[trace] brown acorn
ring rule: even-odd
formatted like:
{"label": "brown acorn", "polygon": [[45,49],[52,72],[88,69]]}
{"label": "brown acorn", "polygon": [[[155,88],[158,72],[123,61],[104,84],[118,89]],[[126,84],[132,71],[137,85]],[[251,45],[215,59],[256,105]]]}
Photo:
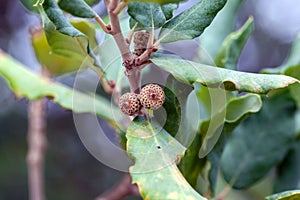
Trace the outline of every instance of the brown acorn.
{"label": "brown acorn", "polygon": [[138,114],[142,107],[142,106],[137,94],[133,93],[126,93],[122,95],[119,100],[119,107],[124,114],[131,116],[137,114]]}
{"label": "brown acorn", "polygon": [[163,90],[159,85],[155,84],[149,84],[142,88],[142,89],[140,93],[140,101],[143,106],[148,109],[155,110],[161,107],[163,104],[165,100],[165,94]]}

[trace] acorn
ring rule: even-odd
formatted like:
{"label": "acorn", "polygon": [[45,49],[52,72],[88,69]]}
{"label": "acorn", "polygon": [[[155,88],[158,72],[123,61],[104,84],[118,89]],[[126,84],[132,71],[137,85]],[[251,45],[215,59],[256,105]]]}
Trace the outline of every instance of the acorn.
{"label": "acorn", "polygon": [[163,90],[159,85],[155,84],[149,84],[142,88],[142,89],[140,93],[140,101],[143,106],[148,109],[155,110],[156,110],[162,106],[165,100],[165,94]]}
{"label": "acorn", "polygon": [[131,116],[137,114],[138,114],[142,107],[142,106],[137,94],[133,93],[126,93],[122,95],[119,100],[119,107],[124,114]]}

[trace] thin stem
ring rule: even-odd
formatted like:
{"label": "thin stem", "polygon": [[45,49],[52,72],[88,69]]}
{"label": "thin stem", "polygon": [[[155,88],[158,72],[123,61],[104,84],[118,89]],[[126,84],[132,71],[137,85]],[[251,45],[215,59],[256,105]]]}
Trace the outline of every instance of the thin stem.
{"label": "thin stem", "polygon": [[125,73],[129,81],[130,85],[130,91],[133,93],[139,94],[140,93],[141,85],[141,71],[137,68],[133,68],[135,69],[128,70],[127,69]]}
{"label": "thin stem", "polygon": [[108,191],[101,195],[96,198],[96,200],[117,200],[122,199],[129,195],[140,195],[138,190],[137,186],[132,184],[131,182],[131,178],[129,174],[126,174],[120,182],[115,186]]}
{"label": "thin stem", "polygon": [[29,200],[45,200],[44,185],[44,157],[47,144],[46,131],[45,133],[46,123],[46,110],[45,112],[46,104],[46,99],[41,99],[39,100],[31,101],[29,105],[28,112],[28,120],[29,125],[28,132],[28,137],[27,135],[29,149],[27,155],[28,176],[29,194]]}
{"label": "thin stem", "polygon": [[118,15],[124,8],[128,3],[127,1],[124,1],[120,3],[114,11],[114,14]]}
{"label": "thin stem", "polygon": [[99,25],[100,25],[104,32],[109,33],[111,27],[110,26],[110,25],[105,24],[105,23],[100,16],[96,15],[95,19]]}

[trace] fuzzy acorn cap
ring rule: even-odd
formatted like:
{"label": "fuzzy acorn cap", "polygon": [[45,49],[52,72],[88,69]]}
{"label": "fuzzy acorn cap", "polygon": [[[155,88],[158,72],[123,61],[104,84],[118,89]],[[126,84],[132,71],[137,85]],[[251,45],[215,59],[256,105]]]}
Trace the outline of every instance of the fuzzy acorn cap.
{"label": "fuzzy acorn cap", "polygon": [[165,100],[165,94],[163,90],[159,85],[155,84],[149,84],[142,88],[142,89],[140,93],[140,99],[141,103],[145,108],[153,110],[156,110],[162,106]]}
{"label": "fuzzy acorn cap", "polygon": [[137,94],[133,93],[126,93],[122,95],[119,100],[119,107],[124,114],[131,116],[137,114],[138,114],[142,107],[142,106]]}

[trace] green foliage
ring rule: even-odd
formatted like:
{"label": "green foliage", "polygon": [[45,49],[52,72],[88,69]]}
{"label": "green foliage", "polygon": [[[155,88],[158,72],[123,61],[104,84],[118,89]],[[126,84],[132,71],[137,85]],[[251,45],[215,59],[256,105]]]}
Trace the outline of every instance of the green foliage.
{"label": "green foliage", "polygon": [[300,191],[298,190],[294,190],[292,191],[288,191],[277,194],[276,194],[266,197],[266,200],[296,200],[300,198]]}
{"label": "green foliage", "polygon": [[85,1],[81,0],[72,0],[72,2],[71,2],[68,0],[59,0],[58,3],[59,7],[67,12],[68,12],[73,15],[76,16],[84,18],[93,18],[97,15],[96,14],[91,7],[89,7],[87,3]]}
{"label": "green foliage", "polygon": [[99,76],[103,76],[103,72],[97,59],[94,53],[91,49],[88,37],[73,26],[66,18],[54,0],[44,0],[42,6],[38,4],[39,11],[43,21],[44,28],[49,46],[51,47],[51,52],[57,54],[74,59],[82,63],[81,67],[91,67],[97,72]]}
{"label": "green foliage", "polygon": [[0,52],[0,73],[7,81],[8,85],[18,98],[25,97],[30,100],[34,100],[39,99],[43,97],[47,97],[51,99],[56,103],[64,108],[74,111],[72,112],[83,113],[87,112],[94,113],[99,116],[110,121],[113,121],[113,113],[120,113],[119,109],[112,107],[110,103],[104,98],[100,96],[93,96],[85,94],[67,87],[61,84],[53,82],[49,79],[43,78],[27,69],[21,64],[17,62],[10,57]]}
{"label": "green foliage", "polygon": [[[45,66],[49,72],[53,75],[60,75],[77,70],[81,68],[88,67],[83,64],[85,59],[84,56],[79,54],[81,53],[74,49],[76,46],[76,44],[67,41],[66,45],[60,45],[63,50],[61,51],[67,52],[59,54],[53,53],[52,54],[52,50],[48,43],[45,32],[42,30],[37,30],[31,36],[33,48],[34,48],[37,58],[44,68]],[[89,38],[92,46],[96,47],[95,32],[93,24],[86,21],[75,21],[71,23],[78,29],[82,32],[86,34]],[[62,55],[69,53],[68,57]]]}
{"label": "green foliage", "polygon": [[228,0],[224,7],[216,16],[212,22],[205,30],[205,31],[199,38],[199,42],[202,49],[200,49],[199,50],[199,54],[203,54],[202,50],[203,49],[206,51],[211,58],[215,59],[224,40],[230,33],[234,31],[235,18],[239,7],[243,1],[244,0]]}
{"label": "green foliage", "polygon": [[248,39],[249,36],[253,30],[253,19],[251,16],[246,22],[243,27],[227,36],[223,43],[222,44],[221,48],[215,60],[215,62],[216,66],[234,70],[236,68],[238,61],[240,55],[245,44]]}
{"label": "green foliage", "polygon": [[163,26],[161,31],[159,35],[159,39],[162,43],[175,42],[173,41],[192,39],[197,37],[201,35],[204,30],[212,21],[218,12],[222,9],[225,4],[227,0],[202,0],[202,1],[189,9],[183,12],[177,16],[173,19],[169,21]]}
{"label": "green foliage", "polygon": [[[163,11],[162,10],[160,5],[151,3],[133,2],[132,2],[128,4],[128,14],[132,17],[135,22],[138,22],[141,27],[150,28],[151,28],[154,23],[154,28],[158,28],[162,26],[165,22],[166,18]],[[153,24],[152,21],[152,19],[153,20]]]}
{"label": "green foliage", "polygon": [[240,92],[249,92],[265,94],[275,89],[282,88],[294,83],[300,83],[297,79],[282,75],[269,75],[248,73],[229,70],[201,64],[189,61],[183,60],[179,58],[169,57],[161,55],[151,57],[151,61],[162,69],[166,71],[171,73],[176,79],[184,83],[192,85],[196,82],[198,82],[206,86],[211,87],[221,86],[228,90],[237,90]]}
{"label": "green foliage", "polygon": [[23,5],[30,11],[37,13],[38,13],[38,10],[36,6],[35,7],[35,3],[38,1],[36,0],[20,0]]}
{"label": "green foliage", "polygon": [[[299,82],[300,74],[300,34],[294,43],[289,56],[284,64],[276,68],[263,70],[264,74],[245,73],[236,71],[238,60],[245,44],[253,29],[253,20],[251,16],[240,29],[232,32],[234,19],[242,0],[203,0],[173,18],[173,13],[181,0],[139,0],[123,1],[128,4],[128,17],[119,20],[122,31],[128,31],[128,19],[131,28],[146,30],[161,28],[158,41],[162,43],[193,39],[200,36],[200,43],[215,61],[217,67],[189,61],[173,56],[161,54],[152,55],[149,60],[163,70],[171,73],[164,89],[166,99],[162,109],[154,111],[154,116],[150,119],[139,116],[134,119],[127,130],[127,153],[136,162],[130,169],[133,183],[138,185],[141,195],[146,199],[205,199],[193,189],[199,187],[199,176],[209,185],[208,192],[201,188],[201,192],[214,196],[219,168],[230,187],[242,189],[249,187],[262,178],[273,168],[277,166],[278,172],[274,188],[276,192],[296,188],[299,178],[299,150],[298,146],[300,113],[295,104],[300,108]],[[64,14],[63,10],[77,17],[86,18],[93,18],[97,15],[89,5],[99,2],[95,0],[76,0],[71,2],[66,0],[38,0],[36,5],[43,21],[44,30],[36,31],[32,36],[32,43],[39,61],[54,76],[89,67],[93,68],[101,78],[105,75],[109,79],[116,81],[115,89],[118,93],[129,84],[123,80],[122,57],[119,50],[127,47],[114,33],[115,24],[111,22],[113,36],[105,36],[104,43],[97,49],[98,43],[95,38],[95,26],[90,22],[77,21],[71,23]],[[19,98],[25,97],[31,100],[48,97],[63,107],[78,112],[91,112],[115,124],[113,117],[122,114],[104,98],[99,96],[94,97],[69,88],[46,78],[40,77],[4,54],[0,52],[0,73],[7,81],[9,86]],[[270,196],[265,199],[299,199],[299,191],[290,191]],[[33,0],[20,0],[27,8],[34,11]],[[263,97],[257,94],[267,94],[269,98]],[[117,39],[119,47],[111,38]],[[237,92],[250,92],[242,95]],[[100,68],[100,59],[104,69]],[[187,149],[182,145],[189,145]]]}
{"label": "green foliage", "polygon": [[[167,87],[164,87],[165,99],[165,103],[164,101],[163,108],[168,111],[171,110],[174,112],[168,112],[166,118],[166,120],[163,127],[168,133],[174,137],[177,133],[178,132],[181,121],[181,106],[179,101],[175,94]],[[160,116],[158,112],[160,111],[155,111],[154,114],[156,116]]]}
{"label": "green foliage", "polygon": [[[285,158],[280,164],[277,168],[277,176],[276,181],[274,184],[274,192],[281,192],[294,189],[297,188],[298,184],[300,180],[300,170],[299,172],[300,166],[300,145],[299,141],[296,141],[294,145],[289,151]],[[294,122],[297,123],[299,122]]]}
{"label": "green foliage", "polygon": [[288,93],[280,93],[264,100],[262,110],[254,116],[251,116],[247,119],[234,130],[228,140],[221,159],[221,168],[226,181],[232,183],[232,186],[239,189],[248,187],[263,177],[272,168],[281,162],[286,154],[297,134],[293,131],[295,126],[295,120],[294,118],[296,109]]}
{"label": "green foliage", "polygon": [[175,11],[178,7],[178,4],[176,3],[172,3],[168,4],[165,4],[161,6],[161,8],[165,16],[166,20],[168,20],[172,18],[174,13],[174,9]]}
{"label": "green foliage", "polygon": [[130,169],[133,183],[136,183],[139,187],[140,192],[144,199],[150,199],[206,199],[200,196],[185,180],[176,166],[176,162],[178,162],[182,156],[185,150],[185,148],[165,131],[165,130],[158,126],[153,122],[149,122],[141,118],[135,118],[127,130],[127,152],[133,159],[135,163]]}

